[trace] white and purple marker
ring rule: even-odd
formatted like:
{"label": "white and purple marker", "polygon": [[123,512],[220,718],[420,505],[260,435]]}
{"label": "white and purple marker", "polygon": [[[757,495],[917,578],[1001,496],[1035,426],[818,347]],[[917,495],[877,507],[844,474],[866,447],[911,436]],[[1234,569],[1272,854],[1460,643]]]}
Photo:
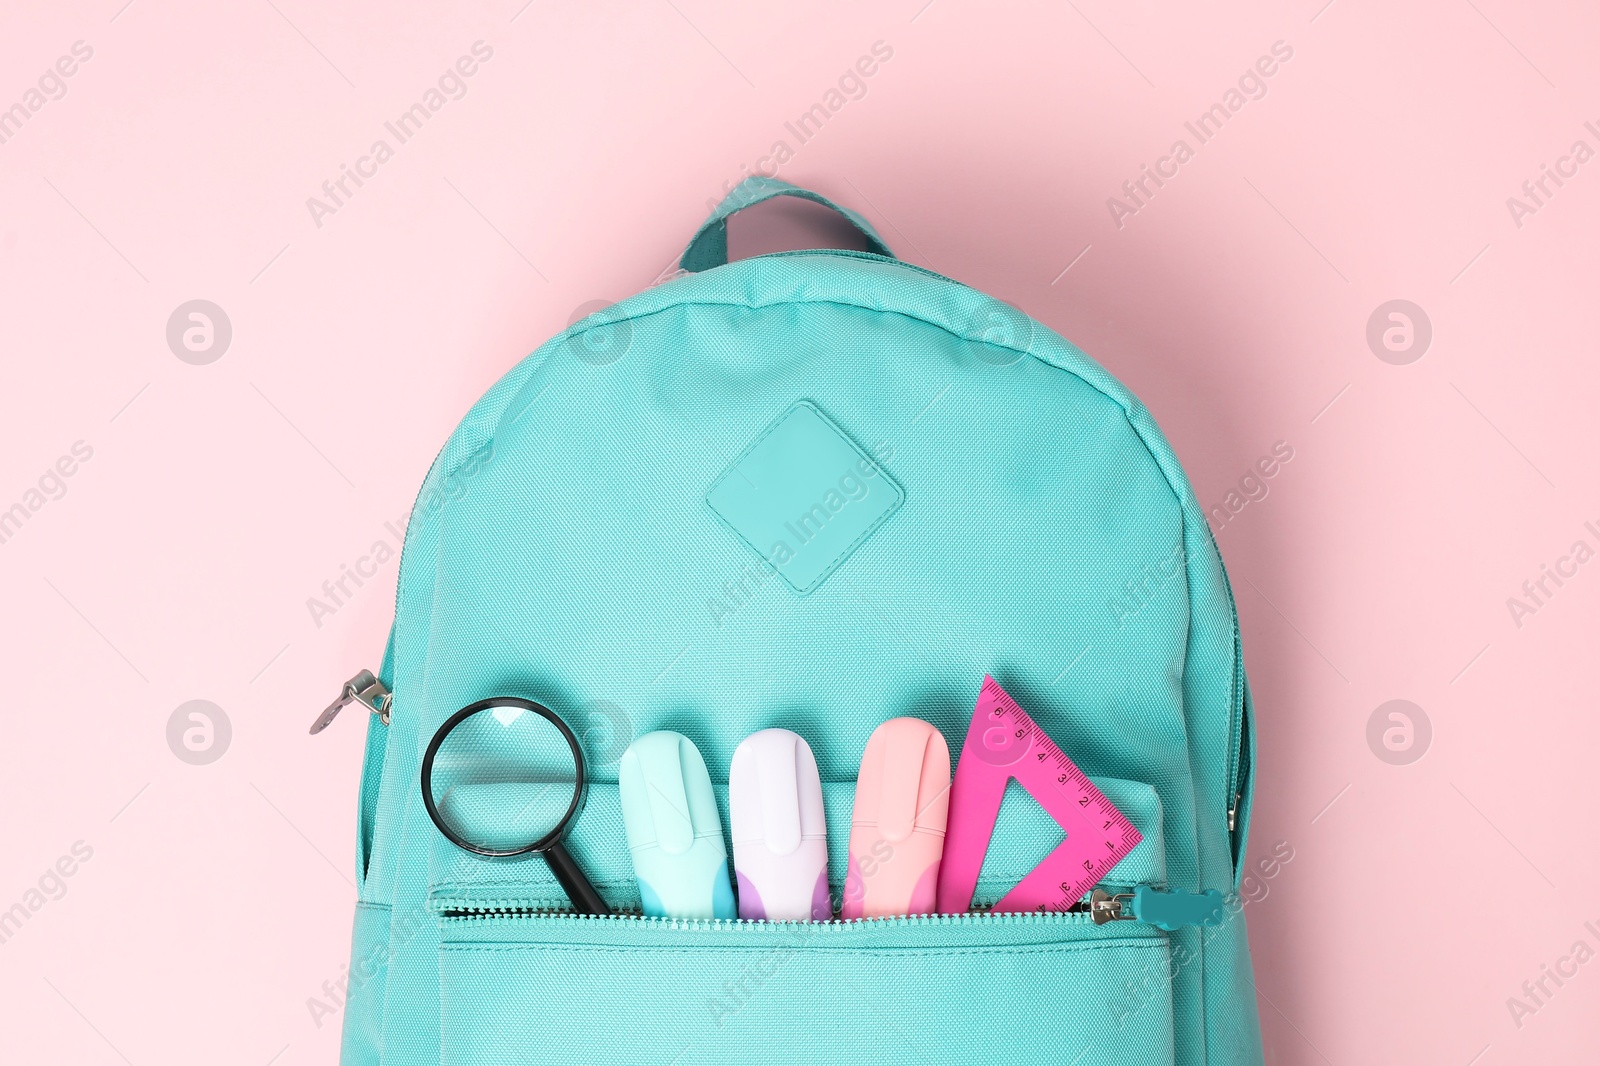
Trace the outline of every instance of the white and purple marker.
{"label": "white and purple marker", "polygon": [[787,729],[773,728],[753,733],[739,744],[732,758],[729,783],[730,819],[740,918],[756,920],[829,921],[833,915],[829,892],[825,810],[818,768],[810,747],[802,737]]}

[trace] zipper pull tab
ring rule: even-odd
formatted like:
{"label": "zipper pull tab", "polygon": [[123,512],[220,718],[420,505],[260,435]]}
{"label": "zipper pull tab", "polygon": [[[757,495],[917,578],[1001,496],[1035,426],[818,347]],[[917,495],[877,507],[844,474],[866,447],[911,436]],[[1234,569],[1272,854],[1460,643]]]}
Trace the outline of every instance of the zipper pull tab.
{"label": "zipper pull tab", "polygon": [[1096,926],[1115,921],[1139,921],[1167,931],[1174,931],[1187,926],[1215,926],[1223,921],[1224,900],[1221,893],[1214,889],[1199,893],[1180,891],[1163,892],[1147,886],[1137,886],[1133,893],[1112,895],[1100,889],[1092,891],[1088,908]]}
{"label": "zipper pull tab", "polygon": [[1164,930],[1173,931],[1188,926],[1218,926],[1223,921],[1224,901],[1221,893],[1214,889],[1198,893],[1183,891],[1162,892],[1144,885],[1135,889],[1132,901],[1132,915],[1138,920]]}
{"label": "zipper pull tab", "polygon": [[312,724],[309,731],[313,736],[329,726],[347,704],[359,702],[377,716],[385,726],[389,725],[392,697],[388,689],[368,670],[362,670],[344,684],[340,696],[322,712]]}

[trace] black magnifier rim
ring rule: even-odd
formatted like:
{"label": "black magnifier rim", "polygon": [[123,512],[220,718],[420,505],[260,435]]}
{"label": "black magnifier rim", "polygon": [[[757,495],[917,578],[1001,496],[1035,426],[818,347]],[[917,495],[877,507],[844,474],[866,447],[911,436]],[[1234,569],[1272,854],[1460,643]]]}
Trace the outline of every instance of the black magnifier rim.
{"label": "black magnifier rim", "polygon": [[[560,842],[566,830],[581,809],[587,784],[585,762],[580,741],[564,720],[549,708],[530,700],[514,697],[494,697],[475,702],[454,713],[436,732],[426,748],[420,771],[422,797],[427,813],[435,826],[445,838],[463,850],[486,857],[509,857],[548,851]],[[549,832],[529,845],[512,849],[492,849],[483,847],[465,839],[448,827],[438,812],[431,790],[431,779],[434,760],[444,740],[464,720],[490,708],[510,706],[536,713],[555,726],[566,740],[573,756],[576,775],[573,798],[566,812]]]}

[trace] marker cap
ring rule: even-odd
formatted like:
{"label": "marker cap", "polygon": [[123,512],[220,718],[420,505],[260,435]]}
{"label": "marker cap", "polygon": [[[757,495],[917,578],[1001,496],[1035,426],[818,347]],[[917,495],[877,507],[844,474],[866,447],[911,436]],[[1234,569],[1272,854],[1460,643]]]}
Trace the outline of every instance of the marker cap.
{"label": "marker cap", "polygon": [[625,752],[619,766],[619,789],[625,832],[646,914],[669,917],[733,917],[734,905],[727,864],[727,852],[715,796],[705,762],[694,744],[679,733],[659,730],[637,738]]}
{"label": "marker cap", "polygon": [[880,725],[869,740],[858,775],[849,852],[850,863],[841,918],[933,913],[949,805],[950,763],[947,743],[938,729],[919,718],[895,718]]}
{"label": "marker cap", "polygon": [[740,916],[749,919],[789,920],[829,920],[832,912],[828,893],[826,825],[820,777],[814,756],[806,741],[793,731],[773,728],[754,733],[740,743],[732,759],[729,787],[730,817]]}

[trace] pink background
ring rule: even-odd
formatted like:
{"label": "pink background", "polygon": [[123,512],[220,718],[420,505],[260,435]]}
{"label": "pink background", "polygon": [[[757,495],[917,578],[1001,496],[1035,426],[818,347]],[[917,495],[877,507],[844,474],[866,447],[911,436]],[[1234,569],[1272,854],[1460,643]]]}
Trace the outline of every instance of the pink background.
{"label": "pink background", "polygon": [[[61,856],[76,872],[0,949],[0,1057],[18,1062],[332,1064],[339,1018],[315,1025],[306,1004],[347,962],[360,715],[310,739],[305,728],[349,674],[378,662],[392,607],[393,560],[319,627],[305,603],[406,513],[432,455],[473,399],[586,303],[634,293],[664,270],[725,184],[786,140],[795,153],[778,174],[862,210],[902,255],[1013,302],[1086,348],[1151,406],[1210,508],[1282,440],[1294,456],[1218,534],[1239,600],[1261,731],[1253,858],[1293,850],[1247,906],[1270,1063],[1591,1062],[1600,1036],[1600,962],[1529,1002],[1522,987],[1600,931],[1594,670],[1600,563],[1583,565],[1518,625],[1506,602],[1581,539],[1600,549],[1595,423],[1600,162],[1588,162],[1518,225],[1505,201],[1600,126],[1599,15],[1585,5],[1347,0],[1217,5],[936,1],[801,5],[468,3],[104,2],[9,5],[0,39],[0,108],[16,103],[80,39],[94,54],[0,146],[0,299],[6,385],[0,392],[0,509],[19,503],[78,441],[93,453],[0,547],[5,733],[0,909],[21,901]],[[479,39],[494,53],[410,142],[318,226],[305,205]],[[167,719],[191,699],[214,701],[232,722],[232,745],[212,765],[186,765],[167,747]],[[1381,361],[1365,340],[1368,316],[1390,299],[1413,300],[1432,321],[1432,346],[1407,366]],[[168,315],[197,297],[225,309],[232,345],[208,366],[179,361],[164,338]],[[1417,704],[1433,726],[1425,758],[1392,766],[1368,746],[1368,718],[1394,698]],[[894,52],[807,144],[785,129],[880,40]],[[1207,144],[1185,131],[1279,40],[1293,53]],[[1118,228],[1106,203],[1181,137],[1195,155]],[[815,216],[782,209],[736,229],[736,250],[807,242]],[[1509,996],[1539,1008],[1514,1020]]]}

